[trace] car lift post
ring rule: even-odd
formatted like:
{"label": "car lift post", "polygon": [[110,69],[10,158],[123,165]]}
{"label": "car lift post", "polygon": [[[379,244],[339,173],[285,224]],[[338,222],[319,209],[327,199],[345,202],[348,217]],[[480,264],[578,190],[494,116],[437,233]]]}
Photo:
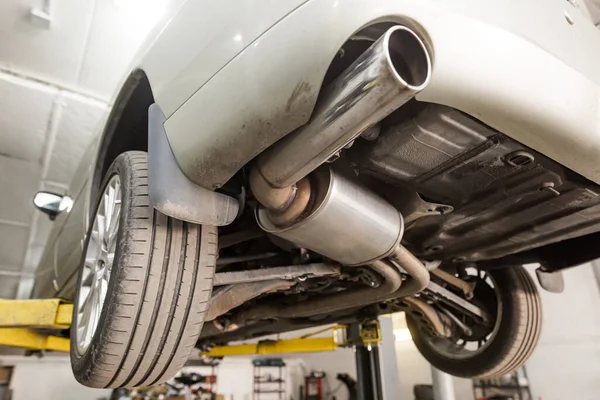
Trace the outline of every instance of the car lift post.
{"label": "car lift post", "polygon": [[[299,339],[281,340],[266,340],[255,344],[224,346],[215,347],[200,355],[218,357],[247,354],[269,354],[299,352],[332,351],[339,347],[352,347],[355,352],[357,375],[357,400],[383,400],[382,383],[380,370],[379,345],[381,341],[381,332],[378,320],[372,320],[361,323],[355,322],[349,325],[338,325],[305,335]],[[66,333],[71,323],[73,305],[64,303],[59,299],[29,300],[16,300],[0,299],[0,345],[20,347],[35,350],[69,351],[69,340]],[[331,338],[310,337],[330,329],[334,333]],[[344,333],[344,329],[346,334],[342,340],[336,339],[336,332]],[[60,334],[60,336],[52,335],[52,331]]]}
{"label": "car lift post", "polygon": [[357,375],[357,400],[383,400],[382,382],[380,368],[379,345],[381,339],[379,327],[378,323],[368,322],[363,324],[355,323],[348,325],[347,332],[347,336],[348,344],[354,347]]}

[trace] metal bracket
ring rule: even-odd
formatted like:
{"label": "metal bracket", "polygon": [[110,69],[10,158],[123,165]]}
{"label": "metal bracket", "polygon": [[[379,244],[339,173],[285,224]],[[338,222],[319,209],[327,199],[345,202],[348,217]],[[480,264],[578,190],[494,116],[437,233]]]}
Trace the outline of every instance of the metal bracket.
{"label": "metal bracket", "polygon": [[433,295],[446,304],[459,310],[468,312],[474,316],[481,318],[485,323],[489,323],[493,322],[491,316],[485,311],[450,291],[434,282],[430,281],[426,289],[429,295]]}
{"label": "metal bracket", "polygon": [[452,274],[438,268],[437,269],[431,270],[431,274],[435,276],[449,284],[454,287],[461,290],[467,299],[471,299],[473,297],[474,293],[473,293],[476,285],[475,282],[468,282],[461,279],[457,277]]}

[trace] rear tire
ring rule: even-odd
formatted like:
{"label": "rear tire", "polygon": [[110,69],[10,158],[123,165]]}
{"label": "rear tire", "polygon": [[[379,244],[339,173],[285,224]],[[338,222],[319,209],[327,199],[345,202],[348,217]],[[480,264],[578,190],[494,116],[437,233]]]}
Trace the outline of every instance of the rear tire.
{"label": "rear tire", "polygon": [[212,282],[217,253],[217,233],[215,227],[192,224],[171,218],[153,209],[148,201],[146,153],[132,151],[121,154],[113,163],[106,174],[100,193],[104,192],[110,180],[116,175],[120,179],[121,193],[119,222],[113,261],[109,273],[110,278],[98,321],[89,345],[82,342],[83,321],[78,325],[78,310],[81,319],[83,304],[79,305],[88,246],[90,246],[91,226],[86,239],[84,258],[79,274],[71,334],[71,363],[76,380],[87,386],[97,388],[137,387],[163,382],[174,376],[184,365],[195,345],[203,324],[212,289]]}
{"label": "rear tire", "polygon": [[491,277],[497,287],[502,309],[499,319],[497,332],[480,352],[471,357],[467,356],[453,358],[441,353],[434,344],[435,340],[431,334],[419,328],[418,323],[407,313],[406,318],[414,343],[423,356],[436,368],[455,376],[466,378],[489,379],[499,378],[520,368],[534,351],[540,336],[542,324],[542,309],[539,294],[533,281],[525,269],[521,266],[511,266],[501,269],[487,272]]}

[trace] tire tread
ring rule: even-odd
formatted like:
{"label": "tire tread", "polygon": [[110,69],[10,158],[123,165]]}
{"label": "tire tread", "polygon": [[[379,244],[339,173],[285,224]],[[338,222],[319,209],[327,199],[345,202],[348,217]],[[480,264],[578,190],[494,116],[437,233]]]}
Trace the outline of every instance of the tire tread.
{"label": "tire tread", "polygon": [[471,358],[463,359],[459,361],[447,358],[436,352],[411,318],[406,318],[416,346],[424,357],[435,367],[448,373],[460,377],[476,379],[497,379],[516,370],[522,366],[532,354],[539,340],[542,326],[542,309],[541,300],[536,285],[527,271],[521,266],[512,266],[493,272],[503,300],[503,312],[505,316],[499,331],[491,345],[483,352]]}
{"label": "tire tread", "polygon": [[207,303],[210,299],[217,249],[215,227],[198,225],[177,220],[163,214],[148,205],[146,155],[142,152],[128,152],[119,156],[110,171],[114,169],[128,181],[130,201],[128,209],[121,211],[128,213],[122,236],[119,240],[119,247],[125,250],[121,256],[117,255],[115,261],[120,260],[114,289],[107,298],[109,305],[104,307],[102,321],[104,326],[99,328],[91,347],[94,356],[83,362],[85,355],[72,363],[76,378],[85,385],[98,388],[111,388],[144,386],[169,379],[182,368],[196,342],[204,321]]}

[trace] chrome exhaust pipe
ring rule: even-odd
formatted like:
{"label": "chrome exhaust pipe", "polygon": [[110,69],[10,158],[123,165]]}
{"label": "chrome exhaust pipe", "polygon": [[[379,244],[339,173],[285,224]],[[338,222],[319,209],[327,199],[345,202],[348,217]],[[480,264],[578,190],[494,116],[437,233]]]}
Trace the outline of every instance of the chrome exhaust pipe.
{"label": "chrome exhaust pipe", "polygon": [[378,123],[413,97],[426,86],[430,78],[431,62],[427,49],[421,39],[409,28],[402,26],[394,26],[375,42],[349,67],[337,78],[325,88],[308,123],[285,137],[258,158],[257,168],[264,180],[275,188],[285,188],[295,184],[329,159],[368,128]]}
{"label": "chrome exhaust pipe", "polygon": [[[423,289],[429,283],[429,273],[423,264],[400,244],[404,226],[401,214],[391,205],[370,191],[324,166],[308,178],[307,176],[367,129],[378,123],[413,97],[426,86],[430,78],[431,64],[428,52],[423,42],[414,32],[402,25],[391,28],[323,91],[310,122],[287,136],[259,157],[250,174],[250,188],[260,204],[257,210],[257,222],[263,230],[310,249],[345,265],[370,265],[386,282],[380,289],[370,289],[339,293],[275,310],[270,307],[259,307],[248,315],[240,316],[242,320],[259,319],[264,316],[299,317],[321,312],[331,312],[392,297],[410,295]],[[381,259],[388,258],[411,277],[404,284],[393,266]]]}
{"label": "chrome exhaust pipe", "polygon": [[310,121],[285,137],[259,157],[250,174],[250,185],[255,198],[269,211],[270,219],[275,225],[284,226],[300,218],[305,212],[314,193],[306,177],[366,130],[379,122],[412,98],[428,84],[431,72],[431,61],[425,45],[415,32],[404,26],[394,26],[376,41],[338,77],[323,90]]}

